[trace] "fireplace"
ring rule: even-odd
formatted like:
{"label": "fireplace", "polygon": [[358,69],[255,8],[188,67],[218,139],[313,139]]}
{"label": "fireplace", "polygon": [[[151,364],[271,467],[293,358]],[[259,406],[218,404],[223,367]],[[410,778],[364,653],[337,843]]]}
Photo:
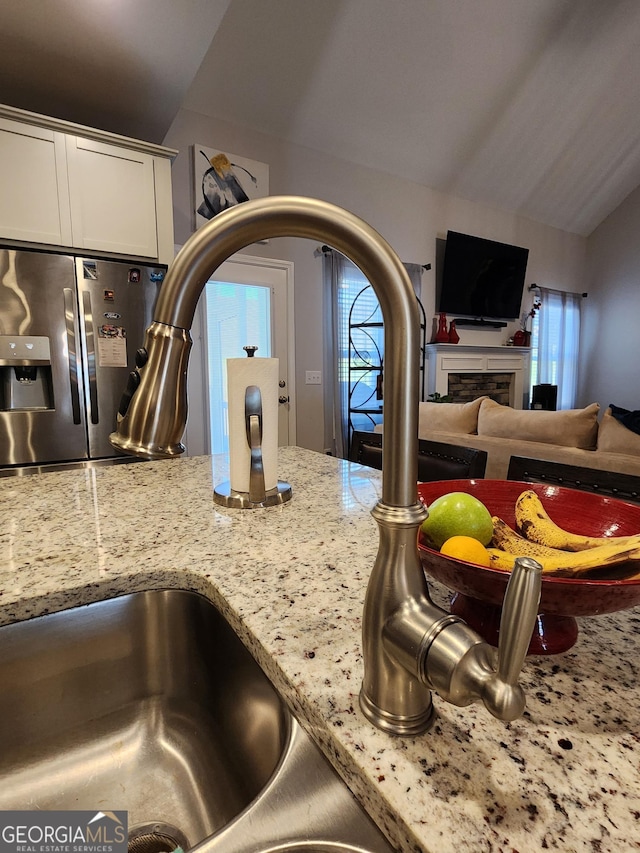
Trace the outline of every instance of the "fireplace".
{"label": "fireplace", "polygon": [[464,403],[474,400],[481,396],[486,396],[503,405],[511,405],[511,385],[514,377],[513,373],[452,373],[448,373],[448,395],[452,397],[453,402]]}
{"label": "fireplace", "polygon": [[452,344],[430,344],[426,346],[427,360],[427,395],[437,393],[442,396],[451,395],[454,402],[463,403],[485,395],[504,405],[509,405],[516,409],[529,408],[529,394],[530,349],[525,347],[493,347],[463,346]]}

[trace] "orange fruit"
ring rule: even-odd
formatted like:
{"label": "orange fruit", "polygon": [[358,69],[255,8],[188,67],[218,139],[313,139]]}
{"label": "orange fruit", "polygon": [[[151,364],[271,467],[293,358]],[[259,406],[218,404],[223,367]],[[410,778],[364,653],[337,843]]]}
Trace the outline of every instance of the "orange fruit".
{"label": "orange fruit", "polygon": [[439,551],[444,555],[467,562],[477,564],[486,567],[490,567],[490,557],[486,548],[476,539],[472,537],[463,535],[455,535],[446,540]]}

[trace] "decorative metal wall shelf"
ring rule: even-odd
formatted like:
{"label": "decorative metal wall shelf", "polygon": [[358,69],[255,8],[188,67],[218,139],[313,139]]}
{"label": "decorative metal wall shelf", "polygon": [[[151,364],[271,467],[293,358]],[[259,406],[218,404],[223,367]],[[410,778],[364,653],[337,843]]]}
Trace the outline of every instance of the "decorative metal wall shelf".
{"label": "decorative metal wall shelf", "polygon": [[[349,312],[348,404],[349,442],[355,430],[371,430],[382,421],[383,407],[384,333],[381,310],[372,287],[368,284],[355,296]],[[420,400],[425,398],[426,319],[425,312],[420,300],[416,297],[420,313]]]}

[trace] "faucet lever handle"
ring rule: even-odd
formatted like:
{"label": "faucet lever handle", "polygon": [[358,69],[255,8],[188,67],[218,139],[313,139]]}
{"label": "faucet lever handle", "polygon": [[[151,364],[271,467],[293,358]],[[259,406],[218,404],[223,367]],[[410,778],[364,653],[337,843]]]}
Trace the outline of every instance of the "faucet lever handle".
{"label": "faucet lever handle", "polygon": [[507,588],[504,599],[500,624],[497,671],[487,684],[483,699],[486,706],[494,715],[506,720],[514,719],[523,712],[525,704],[524,692],[518,682],[519,675],[524,663],[537,615],[541,591],[542,567],[537,561],[527,557],[517,557]]}
{"label": "faucet lever handle", "polygon": [[500,624],[498,658],[498,677],[509,684],[516,684],[525,660],[535,623],[540,602],[542,567],[537,561],[526,557],[517,557],[505,595]]}

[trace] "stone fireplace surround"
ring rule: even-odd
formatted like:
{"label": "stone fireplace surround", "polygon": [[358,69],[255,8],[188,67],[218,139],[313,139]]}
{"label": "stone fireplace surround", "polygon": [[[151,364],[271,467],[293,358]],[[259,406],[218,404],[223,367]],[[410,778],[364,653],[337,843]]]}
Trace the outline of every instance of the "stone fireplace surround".
{"label": "stone fireplace surround", "polygon": [[487,347],[452,344],[428,344],[426,348],[427,396],[436,392],[443,396],[450,394],[455,402],[463,403],[483,395],[489,396],[497,402],[518,409],[529,408],[529,393],[530,349],[526,347],[515,347],[499,346]]}
{"label": "stone fireplace surround", "polygon": [[448,373],[448,393],[456,403],[464,403],[472,401],[481,396],[487,396],[502,405],[511,405],[511,386],[513,377],[513,373]]}

